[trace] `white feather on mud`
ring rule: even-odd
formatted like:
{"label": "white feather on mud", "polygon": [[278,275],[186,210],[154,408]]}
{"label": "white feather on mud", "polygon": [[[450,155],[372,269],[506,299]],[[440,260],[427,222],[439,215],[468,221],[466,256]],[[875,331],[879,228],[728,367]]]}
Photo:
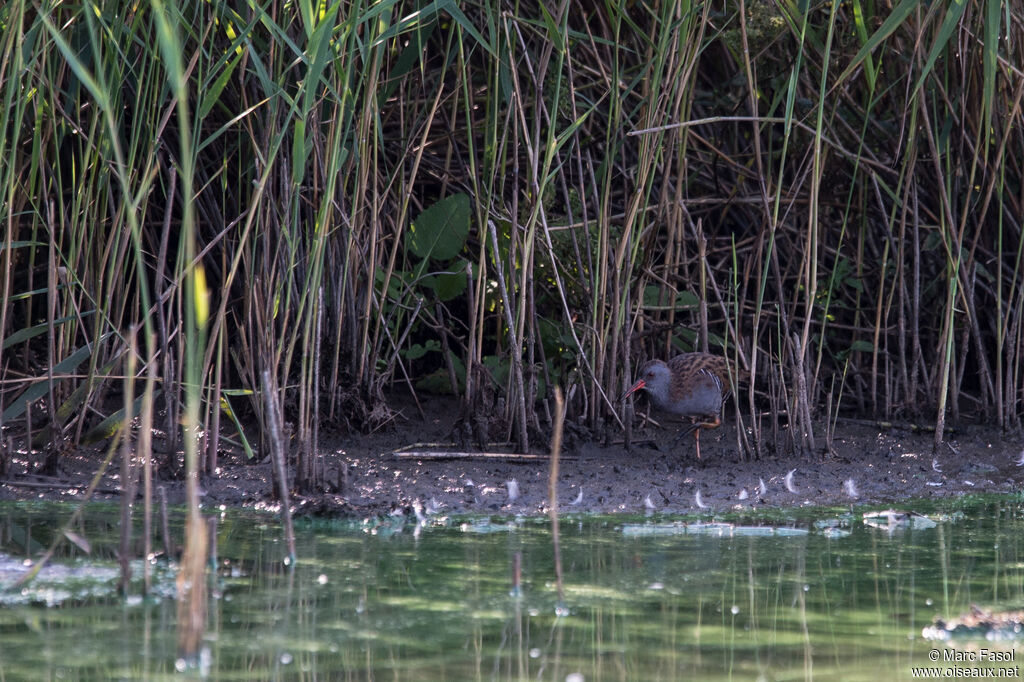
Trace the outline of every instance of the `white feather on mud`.
{"label": "white feather on mud", "polygon": [[844,481],[843,486],[844,491],[846,495],[850,497],[855,499],[859,497],[859,494],[856,487],[855,482],[853,478],[849,478]]}
{"label": "white feather on mud", "polygon": [[794,468],[787,473],[784,478],[784,483],[787,490],[791,493],[797,494],[797,490],[794,484],[793,479],[796,468]]}

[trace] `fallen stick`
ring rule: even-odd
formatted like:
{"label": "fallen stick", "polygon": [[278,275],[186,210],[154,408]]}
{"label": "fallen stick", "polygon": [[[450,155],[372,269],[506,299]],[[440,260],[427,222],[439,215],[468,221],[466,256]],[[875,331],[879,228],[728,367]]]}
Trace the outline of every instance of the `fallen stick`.
{"label": "fallen stick", "polygon": [[[8,480],[2,480],[0,484],[1,485],[39,489],[68,490],[84,491],[88,489],[89,485],[82,485],[56,482],[52,483]],[[95,492],[102,494],[118,495],[123,493],[122,490],[114,488],[96,488]]]}
{"label": "fallen stick", "polygon": [[[909,430],[915,433],[934,432],[937,426],[933,424],[918,424],[910,422],[905,422],[881,420],[860,419],[851,417],[844,417],[840,416],[837,420],[846,423],[857,425],[868,426],[887,430],[894,429],[900,429]],[[944,433],[955,433],[954,427],[948,425],[943,427]]]}
{"label": "fallen stick", "polygon": [[[544,454],[505,453],[485,452],[442,451],[394,451],[390,454],[399,459],[436,460],[491,460],[517,462],[546,461],[550,460],[550,455]],[[576,458],[563,456],[562,459],[574,459]]]}
{"label": "fallen stick", "polygon": [[[432,449],[458,448],[458,444],[454,442],[414,442],[394,449],[392,452],[397,453],[427,448]],[[509,447],[513,444],[509,441],[501,442],[491,442],[481,445],[481,447]]]}

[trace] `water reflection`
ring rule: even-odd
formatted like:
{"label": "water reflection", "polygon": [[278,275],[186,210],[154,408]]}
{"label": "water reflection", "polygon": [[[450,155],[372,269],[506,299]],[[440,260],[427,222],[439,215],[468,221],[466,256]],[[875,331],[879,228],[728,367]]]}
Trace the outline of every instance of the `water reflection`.
{"label": "water reflection", "polygon": [[[1001,610],[1024,604],[1020,544],[1024,529],[1017,500],[958,500],[954,509],[912,507],[935,521],[934,527],[872,528],[860,516],[801,511],[797,518],[690,519],[563,518],[561,546],[567,614],[559,616],[547,521],[491,519],[433,521],[415,534],[416,524],[395,518],[376,524],[297,523],[298,562],[293,571],[282,562],[286,552],[276,518],[226,514],[218,525],[220,564],[212,584],[206,643],[211,679],[586,680],[910,680],[916,666],[993,668],[1007,662],[930,662],[930,652],[938,646],[920,635],[936,615],[947,618],[969,611],[972,602]],[[112,587],[75,595],[48,609],[39,599],[8,600],[0,615],[4,635],[0,671],[5,679],[156,679],[175,673],[175,605],[167,596],[124,602]],[[38,549],[66,510],[0,509],[0,552],[15,565]],[[77,531],[93,543],[90,557],[71,545],[59,559],[60,565],[88,567],[95,573],[114,562],[113,548],[100,540],[116,523],[116,510],[87,513]],[[157,591],[173,577],[166,571],[156,574]]]}

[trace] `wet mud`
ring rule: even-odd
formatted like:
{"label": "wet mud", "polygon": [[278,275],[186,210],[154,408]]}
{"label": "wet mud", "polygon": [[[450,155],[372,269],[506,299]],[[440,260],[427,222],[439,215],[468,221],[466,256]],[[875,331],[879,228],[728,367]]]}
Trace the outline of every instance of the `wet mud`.
{"label": "wet mud", "polygon": [[[692,436],[672,442],[683,425],[676,421],[636,430],[628,451],[620,438],[604,444],[570,432],[562,454],[558,491],[559,508],[566,512],[635,513],[712,513],[730,510],[891,503],[912,499],[987,493],[1017,493],[1024,487],[1024,436],[988,427],[964,426],[954,429],[937,452],[933,453],[933,433],[904,426],[839,420],[828,453],[824,446],[824,424],[817,435],[821,450],[807,455],[771,455],[745,462],[738,453],[735,417],[728,413],[722,426],[701,435],[702,460],[696,460]],[[388,425],[372,434],[321,434],[324,486],[313,494],[296,494],[292,500],[296,513],[366,517],[393,513],[494,514],[540,515],[548,511],[547,444],[537,442],[529,458],[516,459],[511,447],[488,446],[486,456],[468,446],[451,442],[456,403],[446,400],[432,400],[424,417],[405,408]],[[16,453],[8,464],[6,483],[0,483],[0,499],[81,499],[104,454],[99,448],[77,451],[63,457],[57,477],[36,476]],[[269,460],[249,461],[240,449],[222,452],[218,474],[202,478],[203,506],[275,508]],[[99,484],[94,499],[116,499],[120,484],[117,465],[112,465]],[[184,483],[171,477],[159,476],[154,485],[163,486],[171,504],[184,502]]]}

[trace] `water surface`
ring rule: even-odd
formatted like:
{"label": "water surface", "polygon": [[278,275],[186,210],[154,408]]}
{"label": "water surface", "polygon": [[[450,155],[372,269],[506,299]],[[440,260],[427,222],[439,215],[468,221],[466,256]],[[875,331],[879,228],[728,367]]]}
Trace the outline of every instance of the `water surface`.
{"label": "water surface", "polygon": [[[367,522],[297,521],[298,562],[288,569],[278,519],[252,513],[219,513],[218,546],[220,562],[212,591],[204,668],[209,679],[222,680],[819,680],[915,680],[915,667],[936,667],[939,675],[975,676],[991,669],[1020,677],[1017,661],[952,660],[945,647],[921,636],[934,617],[953,618],[976,604],[994,610],[1024,606],[1024,523],[1020,498],[978,498],[941,503],[915,502],[902,506],[925,514],[930,522],[873,529],[862,521],[863,510],[824,509],[709,517],[565,517],[561,524],[564,595],[558,600],[547,520],[432,516],[428,526],[397,518]],[[178,679],[172,566],[157,560],[153,595],[142,599],[135,583],[127,600],[117,592],[116,538],[119,515],[114,507],[94,506],[72,530],[91,544],[89,555],[68,542],[48,571],[28,587],[6,590],[0,610],[0,679]],[[10,585],[24,559],[46,548],[72,508],[53,504],[0,506],[0,584]],[[981,642],[956,649],[969,659],[994,646]]]}

